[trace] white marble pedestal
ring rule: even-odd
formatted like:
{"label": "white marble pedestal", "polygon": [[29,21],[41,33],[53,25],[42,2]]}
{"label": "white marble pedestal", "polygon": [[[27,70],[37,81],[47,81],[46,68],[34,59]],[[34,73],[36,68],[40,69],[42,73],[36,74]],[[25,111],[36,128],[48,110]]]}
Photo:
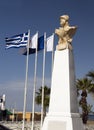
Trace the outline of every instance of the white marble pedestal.
{"label": "white marble pedestal", "polygon": [[75,77],[73,53],[71,50],[67,49],[60,51],[55,51],[54,65],[53,70],[52,76],[51,93],[50,100],[49,111],[46,117],[45,118],[43,125],[42,130],[83,130],[83,128],[82,121],[78,112],[77,92],[76,90],[75,83]]}

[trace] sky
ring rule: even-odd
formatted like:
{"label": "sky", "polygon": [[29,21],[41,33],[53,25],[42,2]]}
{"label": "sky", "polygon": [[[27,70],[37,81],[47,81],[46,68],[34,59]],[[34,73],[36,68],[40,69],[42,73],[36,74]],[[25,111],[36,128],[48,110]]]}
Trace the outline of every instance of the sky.
{"label": "sky", "polygon": [[[70,17],[69,21],[70,25],[73,25],[78,27],[77,31],[74,37],[73,38],[72,46],[73,46],[75,65],[75,70],[76,78],[83,78],[90,70],[94,70],[94,58],[93,60],[94,52],[94,0],[45,0],[10,0],[1,0],[0,3],[0,95],[5,94],[6,96],[6,108],[11,109],[15,108],[16,110],[21,111],[23,110],[24,90],[25,83],[26,63],[26,57],[21,54],[22,50],[20,49],[5,49],[5,37],[9,37],[18,34],[26,32],[30,29],[31,36],[33,36],[38,30],[39,36],[40,36],[44,34],[45,31],[47,36],[47,37],[53,34],[55,30],[55,29],[60,27],[59,21],[59,17],[66,14]],[[26,110],[31,112],[32,108],[32,97],[33,89],[34,73],[35,55],[33,54],[29,56],[28,84],[27,93],[27,103]],[[47,53],[46,54],[45,79],[45,83],[49,88],[51,85],[51,52]],[[42,51],[38,53],[37,76],[37,89],[40,88],[42,80],[42,75],[43,55],[43,51]],[[54,47],[55,49],[58,41],[58,40],[57,36],[55,35],[54,43]],[[40,106],[36,106],[35,110],[38,111],[40,110]]]}

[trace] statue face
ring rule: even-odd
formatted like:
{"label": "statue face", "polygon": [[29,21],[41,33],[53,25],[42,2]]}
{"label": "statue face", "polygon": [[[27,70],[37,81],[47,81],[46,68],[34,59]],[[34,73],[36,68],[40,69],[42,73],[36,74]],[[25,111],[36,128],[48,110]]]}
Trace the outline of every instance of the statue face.
{"label": "statue face", "polygon": [[65,19],[61,18],[60,21],[60,25],[63,26],[65,25],[66,21]]}

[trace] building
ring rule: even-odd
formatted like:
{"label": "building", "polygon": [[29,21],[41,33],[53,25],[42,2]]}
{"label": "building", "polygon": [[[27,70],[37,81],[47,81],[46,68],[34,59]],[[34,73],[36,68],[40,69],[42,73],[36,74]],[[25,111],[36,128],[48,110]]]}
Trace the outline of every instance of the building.
{"label": "building", "polygon": [[[23,119],[23,112],[15,112],[14,114],[9,116],[9,120],[12,121],[22,121]],[[30,112],[26,112],[25,117],[25,121],[29,121],[28,122],[32,120],[32,113]],[[35,112],[34,118],[35,116],[35,121],[40,121],[41,117],[41,113],[39,112]]]}

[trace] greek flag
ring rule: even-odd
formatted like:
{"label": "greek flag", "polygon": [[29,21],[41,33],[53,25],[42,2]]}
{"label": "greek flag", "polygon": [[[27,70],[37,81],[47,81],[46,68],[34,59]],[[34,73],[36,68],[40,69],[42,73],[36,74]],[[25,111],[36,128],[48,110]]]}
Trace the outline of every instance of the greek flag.
{"label": "greek flag", "polygon": [[6,44],[6,49],[11,48],[15,48],[27,46],[28,41],[28,37],[29,37],[28,33],[29,32],[25,33],[13,36],[9,38],[5,38]]}

